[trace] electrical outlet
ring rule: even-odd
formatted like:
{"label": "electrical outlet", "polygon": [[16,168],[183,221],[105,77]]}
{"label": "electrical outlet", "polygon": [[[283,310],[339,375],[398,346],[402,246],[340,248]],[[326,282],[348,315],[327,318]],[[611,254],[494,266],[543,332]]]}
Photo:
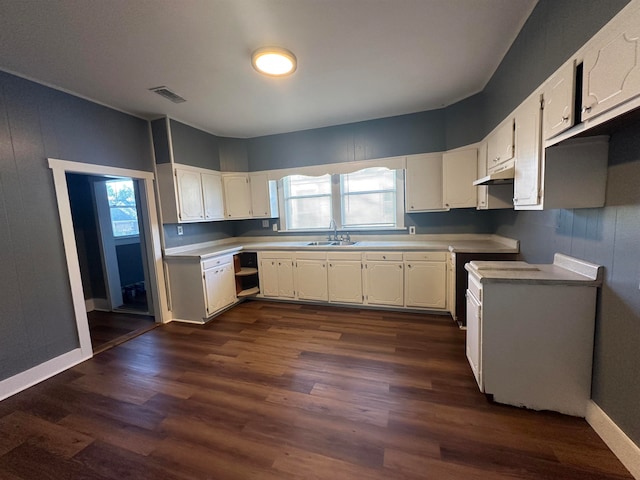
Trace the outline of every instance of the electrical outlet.
{"label": "electrical outlet", "polygon": [[278,224],[276,223],[275,222],[272,226],[272,230],[275,232],[279,231],[278,230]]}
{"label": "electrical outlet", "polygon": [[262,220],[262,227],[264,228],[268,228],[269,226],[269,220]]}
{"label": "electrical outlet", "polygon": [[178,227],[177,225],[177,234],[179,235],[183,235],[183,226],[179,225]]}
{"label": "electrical outlet", "polygon": [[416,232],[415,227],[416,226],[409,226],[409,234],[411,235],[415,235]]}

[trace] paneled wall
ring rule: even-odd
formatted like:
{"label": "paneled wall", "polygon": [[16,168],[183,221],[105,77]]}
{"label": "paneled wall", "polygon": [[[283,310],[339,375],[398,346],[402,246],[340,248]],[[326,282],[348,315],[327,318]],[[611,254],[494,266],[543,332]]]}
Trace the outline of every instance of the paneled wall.
{"label": "paneled wall", "polygon": [[147,122],[139,119],[5,73],[0,72],[0,332],[0,381],[78,347],[78,341],[52,176],[47,164],[47,157],[148,171],[152,170]]}

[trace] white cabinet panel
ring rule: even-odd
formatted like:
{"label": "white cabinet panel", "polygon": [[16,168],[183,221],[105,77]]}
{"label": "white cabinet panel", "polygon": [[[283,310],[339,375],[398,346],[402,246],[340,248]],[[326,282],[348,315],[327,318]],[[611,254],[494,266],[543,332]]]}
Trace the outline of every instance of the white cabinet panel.
{"label": "white cabinet panel", "polygon": [[406,174],[405,178],[406,188],[406,210],[408,213],[424,211],[439,210],[443,210],[442,161],[442,154],[422,154],[420,155],[411,155],[406,157]]}
{"label": "white cabinet panel", "polygon": [[362,265],[361,260],[336,260],[328,259],[329,266],[328,271],[329,299],[330,302],[342,303],[363,304]]}
{"label": "white cabinet panel", "polygon": [[566,130],[574,125],[575,79],[575,60],[567,63],[554,74],[545,85],[544,90],[544,138],[548,139]]}
{"label": "white cabinet panel", "polygon": [[402,306],[404,302],[404,288],[403,263],[400,261],[367,261],[364,265],[364,279],[366,303],[373,305],[389,305]]}
{"label": "white cabinet panel", "polygon": [[296,259],[296,265],[297,287],[297,295],[299,299],[322,301],[328,301],[327,263],[326,260],[300,259]]}
{"label": "white cabinet panel", "polygon": [[293,270],[293,260],[289,259],[279,259],[278,262],[277,274],[278,284],[278,297],[291,298],[295,297],[294,271]]}
{"label": "white cabinet panel", "polygon": [[612,28],[611,32],[604,36],[590,49],[584,54],[583,67],[582,120],[587,120],[636,96],[640,95],[640,9],[636,9],[623,20],[619,25]]}
{"label": "white cabinet panel", "polygon": [[279,297],[278,276],[277,259],[261,259],[259,265],[260,285],[262,294],[266,297]]}
{"label": "white cabinet panel", "polygon": [[176,168],[175,172],[179,210],[179,219],[184,222],[201,220],[204,218],[202,186],[200,172],[182,168]]}
{"label": "white cabinet panel", "polygon": [[225,205],[225,218],[230,219],[245,219],[251,217],[251,195],[248,174],[228,174],[224,173],[223,177]]}
{"label": "white cabinet panel", "polygon": [[275,182],[270,182],[267,173],[250,173],[249,178],[251,202],[251,213],[254,218],[274,218],[278,216],[277,197]]}
{"label": "white cabinet panel", "polygon": [[443,190],[444,206],[447,208],[460,208],[475,207],[477,203],[477,198],[476,187],[472,184],[476,180],[477,170],[477,149],[472,149],[448,152],[443,155]]}
{"label": "white cabinet panel", "polygon": [[481,307],[480,303],[468,289],[466,295],[467,324],[466,337],[466,355],[477,383],[481,392],[484,392],[484,386],[482,380],[481,355],[482,350],[481,345],[481,330],[482,326]]}
{"label": "white cabinet panel", "polygon": [[493,132],[488,136],[487,168],[487,172],[490,173],[501,170],[504,164],[514,157],[514,121],[512,117],[502,124]]}
{"label": "white cabinet panel", "polygon": [[228,263],[221,267],[205,270],[204,275],[204,286],[207,314],[211,315],[235,302],[236,298],[235,293],[235,278],[232,264]]}
{"label": "white cabinet panel", "polygon": [[404,269],[404,283],[405,306],[410,307],[435,308],[442,309],[446,308],[447,292],[447,265],[445,261],[435,262],[405,262]]}
{"label": "white cabinet panel", "polygon": [[204,216],[206,220],[224,220],[224,208],[223,191],[221,175],[217,173],[201,173],[201,178],[203,194]]}
{"label": "white cabinet panel", "polygon": [[541,140],[540,136],[541,122],[541,107],[539,95],[533,95],[522,104],[516,112],[516,153],[514,187],[514,197],[513,202],[516,207],[524,205],[535,205],[539,203],[541,158]]}

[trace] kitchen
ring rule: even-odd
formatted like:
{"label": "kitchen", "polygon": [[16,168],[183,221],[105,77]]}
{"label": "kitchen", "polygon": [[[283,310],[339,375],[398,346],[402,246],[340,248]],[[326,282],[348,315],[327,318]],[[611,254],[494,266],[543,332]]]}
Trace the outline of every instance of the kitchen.
{"label": "kitchen", "polygon": [[[40,159],[51,157],[146,171],[150,171],[148,125],[138,119],[4,73],[2,74],[4,118],[2,138],[7,139],[10,124],[11,140],[2,142],[3,148],[15,150],[17,160],[3,176],[3,199],[12,215],[11,231],[15,239],[4,248],[3,265],[10,265],[13,273],[3,277],[3,321],[7,323],[3,379],[65,353],[69,348],[69,338],[76,337],[74,314],[64,282],[68,275],[60,253],[63,249],[50,172]],[[606,206],[602,208],[531,211],[462,209],[448,212],[407,215],[407,227],[414,225],[418,234],[495,234],[519,240],[521,258],[530,263],[551,263],[557,251],[605,266],[606,272],[600,295],[596,329],[593,391],[593,399],[628,436],[638,442],[637,400],[640,396],[637,365],[638,315],[638,249],[636,240],[639,229],[637,188],[638,158],[637,121],[620,125],[610,137]],[[219,139],[219,170],[230,171],[229,162],[238,163],[237,170],[263,171],[340,160],[333,152],[344,152],[355,160],[451,150],[480,140],[604,24],[626,2],[593,5],[573,12],[570,4],[555,6],[542,1],[522,34],[482,93],[443,109],[348,125],[268,137],[257,137],[245,142],[225,138]],[[175,226],[164,227],[166,246],[170,247],[234,237],[263,235],[262,219],[233,222],[183,224],[183,235],[179,236]],[[16,187],[24,177],[29,179],[30,202],[20,203]],[[568,32],[559,25],[562,18],[575,18],[580,27]],[[14,318],[28,319],[34,332],[28,335]],[[542,49],[539,35],[544,31],[549,45]],[[557,40],[561,33],[572,36],[572,42]],[[315,153],[300,161],[299,151]],[[31,346],[41,328],[47,333]],[[27,218],[38,218],[38,222],[19,222]],[[551,46],[553,38],[563,46]]]}

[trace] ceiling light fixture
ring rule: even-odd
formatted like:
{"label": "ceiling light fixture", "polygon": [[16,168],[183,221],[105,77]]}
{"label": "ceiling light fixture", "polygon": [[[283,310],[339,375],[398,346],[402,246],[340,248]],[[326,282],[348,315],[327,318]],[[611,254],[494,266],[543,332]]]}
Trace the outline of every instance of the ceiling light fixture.
{"label": "ceiling light fixture", "polygon": [[297,61],[295,55],[288,50],[278,47],[263,47],[254,51],[252,55],[252,65],[257,71],[266,75],[279,77],[292,74],[297,69]]}

